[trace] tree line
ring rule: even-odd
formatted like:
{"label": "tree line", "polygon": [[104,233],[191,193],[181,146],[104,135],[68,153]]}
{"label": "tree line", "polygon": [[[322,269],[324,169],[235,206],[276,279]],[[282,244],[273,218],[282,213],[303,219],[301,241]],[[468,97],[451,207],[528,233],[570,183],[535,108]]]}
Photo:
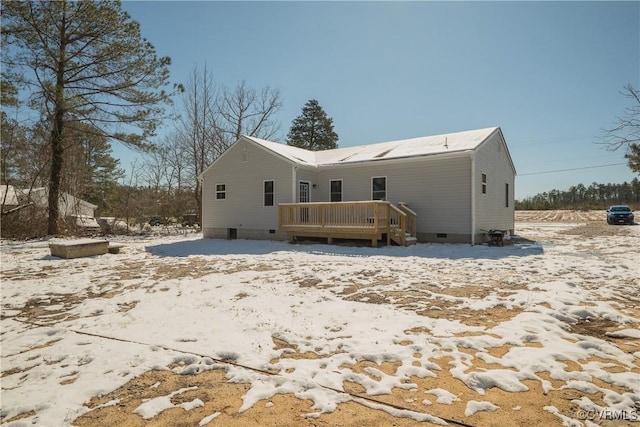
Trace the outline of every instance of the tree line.
{"label": "tree line", "polygon": [[515,207],[518,210],[537,210],[560,209],[606,209],[608,206],[616,204],[627,204],[636,207],[640,207],[640,180],[636,177],[630,183],[626,182],[619,184],[602,184],[594,182],[588,186],[580,184],[571,187],[567,190],[559,190],[555,189],[537,194],[520,200],[516,200]]}

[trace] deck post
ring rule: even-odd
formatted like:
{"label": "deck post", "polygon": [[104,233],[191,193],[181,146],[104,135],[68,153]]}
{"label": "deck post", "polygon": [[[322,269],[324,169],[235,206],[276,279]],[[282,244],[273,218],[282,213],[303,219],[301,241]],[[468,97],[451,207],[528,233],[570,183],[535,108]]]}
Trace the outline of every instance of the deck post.
{"label": "deck post", "polygon": [[374,218],[373,225],[375,229],[377,229],[379,224],[379,205],[380,204],[376,203],[374,205]]}

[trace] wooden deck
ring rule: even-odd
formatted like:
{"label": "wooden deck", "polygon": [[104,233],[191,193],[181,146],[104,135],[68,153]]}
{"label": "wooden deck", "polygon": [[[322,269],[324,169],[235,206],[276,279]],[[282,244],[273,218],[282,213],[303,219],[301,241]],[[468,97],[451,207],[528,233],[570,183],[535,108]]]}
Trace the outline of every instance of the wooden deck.
{"label": "wooden deck", "polygon": [[289,238],[293,241],[300,237],[318,237],[327,238],[329,244],[333,243],[333,239],[362,239],[371,240],[372,246],[377,246],[379,240],[386,236],[387,244],[394,242],[399,245],[406,246],[415,243],[416,229],[416,214],[403,204],[394,205],[385,201],[360,201],[356,202],[339,202],[297,203],[279,204],[279,229],[289,233]]}

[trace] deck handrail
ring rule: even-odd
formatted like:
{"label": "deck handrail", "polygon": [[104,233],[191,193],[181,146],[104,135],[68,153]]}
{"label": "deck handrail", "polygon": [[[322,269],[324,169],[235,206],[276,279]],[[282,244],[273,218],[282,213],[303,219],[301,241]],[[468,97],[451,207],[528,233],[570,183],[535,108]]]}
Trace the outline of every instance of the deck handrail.
{"label": "deck handrail", "polygon": [[279,204],[279,228],[283,230],[294,227],[349,227],[367,229],[375,229],[386,228],[388,224],[388,210],[389,202],[374,201],[338,202],[283,203]]}
{"label": "deck handrail", "polygon": [[416,237],[417,231],[417,216],[416,212],[411,209],[403,202],[399,202],[397,207],[407,215],[407,231],[411,237]]}
{"label": "deck handrail", "polygon": [[390,209],[388,235],[388,239],[394,240],[400,245],[404,246],[406,242],[406,234],[407,216],[404,212],[394,205],[390,205]]}
{"label": "deck handrail", "polygon": [[369,201],[352,201],[330,202],[315,202],[293,203],[279,203],[278,206],[308,205],[340,205],[371,204],[390,204],[390,201],[383,201],[379,200]]}

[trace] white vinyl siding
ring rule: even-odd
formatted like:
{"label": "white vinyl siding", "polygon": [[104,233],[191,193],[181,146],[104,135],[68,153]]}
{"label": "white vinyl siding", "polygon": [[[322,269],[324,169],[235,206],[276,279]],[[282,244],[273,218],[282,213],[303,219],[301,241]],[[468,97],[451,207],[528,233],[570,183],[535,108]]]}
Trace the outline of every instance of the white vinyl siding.
{"label": "white vinyl siding", "polygon": [[[483,230],[495,229],[514,230],[514,189],[515,175],[500,132],[496,132],[476,149],[476,170],[478,174],[476,182],[476,190],[480,197],[476,197],[476,232],[481,234]],[[482,194],[481,171],[486,173],[486,194]]]}
{"label": "white vinyl siding", "polygon": [[429,233],[469,234],[471,229],[471,185],[470,158],[467,154],[453,158],[439,158],[433,157],[418,159],[411,159],[401,162],[377,162],[373,164],[350,165],[321,170],[318,181],[321,186],[318,192],[325,195],[326,199],[318,201],[329,201],[330,187],[330,180],[341,179],[343,183],[342,201],[350,201],[371,200],[371,177],[386,176],[387,199],[392,203],[404,202],[418,214],[418,233]]}
{"label": "white vinyl siding", "polygon": [[237,229],[240,236],[243,229],[264,230],[273,230],[278,228],[278,209],[271,206],[264,206],[264,179],[274,180],[274,204],[292,202],[292,189],[291,185],[293,170],[292,164],[274,153],[241,138],[215,163],[203,174],[203,188],[215,188],[216,184],[225,182],[225,200],[216,200],[215,191],[203,191],[203,202],[202,227],[205,234],[207,229]]}
{"label": "white vinyl siding", "polygon": [[311,202],[326,201],[322,195],[318,194],[317,188],[319,183],[318,180],[318,176],[316,170],[312,169],[299,168],[296,172],[295,183],[296,191],[295,202],[300,201],[300,182],[309,182],[309,201]]}

